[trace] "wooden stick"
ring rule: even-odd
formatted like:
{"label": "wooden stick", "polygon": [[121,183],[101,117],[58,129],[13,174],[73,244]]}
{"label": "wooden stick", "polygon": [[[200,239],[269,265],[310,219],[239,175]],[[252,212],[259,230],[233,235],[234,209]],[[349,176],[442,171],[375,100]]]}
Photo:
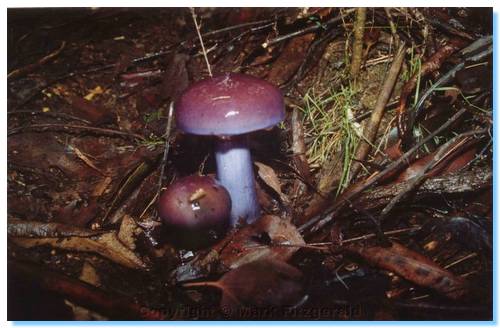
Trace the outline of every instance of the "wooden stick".
{"label": "wooden stick", "polygon": [[65,48],[66,42],[67,41],[63,41],[60,47],[53,52],[48,55],[45,56],[36,62],[20,68],[16,69],[12,71],[7,75],[7,79],[10,80],[16,78],[18,78],[26,74],[31,72],[40,66],[52,60],[58,56],[63,50]]}
{"label": "wooden stick", "polygon": [[208,59],[207,52],[204,45],[203,39],[200,32],[200,26],[198,25],[197,18],[195,11],[195,10],[192,6],[190,9],[191,13],[196,29],[199,39],[202,49],[203,54],[204,56],[208,71],[210,77],[214,76],[213,75],[212,73],[210,64]]}
{"label": "wooden stick", "polygon": [[356,9],[356,20],[354,26],[354,41],[352,53],[352,57],[350,69],[350,74],[352,79],[356,78],[358,74],[360,69],[363,56],[363,42],[364,32],[366,17],[366,7],[360,7]]}
{"label": "wooden stick", "polygon": [[35,130],[39,129],[44,131],[49,130],[59,129],[66,130],[83,130],[106,135],[114,135],[126,137],[131,137],[143,141],[145,140],[144,136],[138,134],[116,130],[111,129],[94,127],[81,125],[63,124],[32,124],[34,125],[23,126],[12,129],[8,131],[8,136],[16,134],[24,130]]}
{"label": "wooden stick", "polygon": [[371,145],[375,139],[384,111],[398,77],[404,58],[406,47],[402,44],[396,53],[394,60],[385,78],[385,82],[381,89],[374,109],[368,122],[363,130],[364,139],[361,140],[358,146],[355,157],[356,161],[353,165],[351,169],[350,179],[353,180],[359,172],[362,166],[360,162],[363,162],[366,158],[371,148]]}

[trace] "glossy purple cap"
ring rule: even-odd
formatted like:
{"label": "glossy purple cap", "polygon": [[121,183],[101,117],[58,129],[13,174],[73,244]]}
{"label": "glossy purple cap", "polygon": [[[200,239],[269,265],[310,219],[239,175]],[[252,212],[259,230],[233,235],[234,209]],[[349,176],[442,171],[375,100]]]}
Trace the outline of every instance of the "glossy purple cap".
{"label": "glossy purple cap", "polygon": [[209,176],[201,176],[193,175],[178,179],[173,183],[161,194],[158,205],[159,215],[165,223],[171,226],[186,228],[207,229],[214,226],[221,225],[225,225],[228,220],[231,204],[230,196],[226,189],[216,180]]}
{"label": "glossy purple cap", "polygon": [[166,228],[169,241],[176,246],[188,249],[196,249],[207,246],[213,243],[222,236],[229,226],[230,220],[231,199],[227,190],[216,180],[209,176],[198,176],[194,175],[179,179],[170,185],[161,195],[158,202],[158,212]]}
{"label": "glossy purple cap", "polygon": [[247,75],[235,73],[227,73],[200,81],[190,86],[181,96],[176,105],[176,120],[178,128],[188,133],[199,135],[224,135],[229,136],[243,134],[257,130],[269,128],[284,120],[284,101],[280,90],[269,82]]}

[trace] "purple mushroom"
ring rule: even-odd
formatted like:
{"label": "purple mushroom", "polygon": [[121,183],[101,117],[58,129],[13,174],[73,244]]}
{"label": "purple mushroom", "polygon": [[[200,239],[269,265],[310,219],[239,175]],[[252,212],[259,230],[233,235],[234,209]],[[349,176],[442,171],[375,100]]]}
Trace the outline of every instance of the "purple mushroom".
{"label": "purple mushroom", "polygon": [[173,245],[188,249],[195,249],[206,246],[212,243],[222,235],[229,228],[231,201],[228,191],[216,180],[209,176],[198,176],[194,175],[179,179],[172,184],[161,194],[158,205],[159,215],[166,227],[169,239]]}
{"label": "purple mushroom", "polygon": [[228,190],[232,200],[231,217],[231,223],[234,227],[241,220],[252,224],[260,215],[260,208],[256,194],[252,162],[247,140],[247,134],[253,131],[270,128],[282,121],[284,117],[284,102],[282,94],[278,88],[266,81],[248,75],[233,73],[227,73],[200,81],[190,86],[181,96],[176,105],[176,116],[177,126],[185,132],[197,135],[208,135],[217,136],[216,149],[217,178]]}

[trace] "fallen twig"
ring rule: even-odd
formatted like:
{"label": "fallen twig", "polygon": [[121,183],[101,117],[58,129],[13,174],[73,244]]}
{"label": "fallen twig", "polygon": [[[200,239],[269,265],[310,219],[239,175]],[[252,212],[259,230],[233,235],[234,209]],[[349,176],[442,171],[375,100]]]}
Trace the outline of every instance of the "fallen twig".
{"label": "fallen twig", "polygon": [[18,78],[26,74],[31,72],[40,66],[41,66],[57,57],[63,50],[64,49],[66,45],[66,41],[63,41],[58,49],[57,49],[48,55],[45,56],[36,62],[28,65],[21,68],[16,69],[12,71],[7,75],[7,79],[10,80],[16,78]]}
{"label": "fallen twig", "polygon": [[[490,168],[479,167],[466,171],[461,171],[428,179],[420,186],[416,192],[415,197],[420,198],[433,195],[454,194],[472,192],[476,192],[482,189],[491,187],[492,183],[492,172]],[[369,193],[365,193],[358,198],[354,203],[368,210],[375,209],[382,206],[386,206],[389,200],[408,189],[408,185],[412,183],[411,179],[398,183],[374,188]]]}
{"label": "fallen twig", "polygon": [[313,32],[321,28],[324,28],[328,26],[339,22],[343,19],[344,15],[347,15],[354,12],[356,9],[349,9],[344,12],[343,15],[341,14],[331,19],[324,23],[308,27],[291,33],[274,38],[265,42],[261,46],[264,48],[266,48],[277,43],[282,42],[291,38],[301,35]]}
{"label": "fallen twig", "polygon": [[164,138],[165,138],[165,147],[161,163],[160,175],[158,183],[158,190],[156,198],[159,194],[160,194],[163,183],[163,179],[166,165],[170,146],[170,140],[171,129],[173,118],[174,107],[174,103],[173,100],[170,104],[169,109],[166,127]]}
{"label": "fallen twig", "polygon": [[7,112],[7,115],[23,115],[27,114],[36,115],[41,115],[50,116],[56,118],[63,118],[65,119],[79,121],[86,124],[90,124],[90,121],[71,115],[64,113],[54,112],[50,111],[44,112],[45,111],[24,110],[17,110],[15,111],[11,111]]}
{"label": "fallen twig", "polygon": [[364,32],[366,17],[366,7],[360,7],[356,9],[356,19],[354,25],[353,31],[354,35],[354,40],[352,53],[352,57],[350,69],[350,74],[352,79],[356,78],[358,74],[360,69],[363,56],[363,42]]}
{"label": "fallen twig", "polygon": [[398,46],[399,42],[399,38],[397,32],[397,27],[392,18],[392,16],[390,12],[391,8],[387,7],[384,7],[384,11],[387,17],[389,24],[392,36],[392,39],[395,45]]}
{"label": "fallen twig", "polygon": [[[268,245],[255,245],[247,246],[247,248],[255,248],[278,247],[294,247],[326,251],[331,249],[331,247],[335,242],[319,242],[317,243],[300,244],[280,243],[275,243]],[[417,232],[423,228],[420,226],[416,226],[412,227],[399,229],[383,232],[383,235],[386,237],[393,236],[405,233],[410,233]],[[341,240],[342,245],[355,242],[368,240],[378,236],[374,233],[370,233],[360,236]]]}
{"label": "fallen twig", "polygon": [[191,7],[190,10],[195,26],[196,30],[200,43],[204,57],[209,75],[211,77],[213,76],[212,73],[210,64],[208,58],[207,54],[201,33],[200,32],[200,26],[198,25],[197,18],[194,7]]}
{"label": "fallen twig", "polygon": [[435,18],[429,17],[425,19],[431,24],[438,28],[443,30],[448,33],[452,35],[460,37],[468,40],[472,41],[476,39],[468,33],[464,31],[461,31],[455,28],[449,24]]}
{"label": "fallen twig", "polygon": [[353,163],[351,170],[350,179],[353,180],[359,172],[361,168],[361,162],[365,160],[371,148],[371,144],[375,139],[378,129],[381,120],[386,106],[398,77],[405,55],[405,47],[403,43],[397,51],[393,62],[385,78],[385,81],[381,89],[369,121],[363,130],[363,134],[364,138],[361,139],[354,158],[358,161]]}
{"label": "fallen twig", "polygon": [[55,130],[82,130],[105,135],[110,135],[126,137],[137,139],[145,142],[145,138],[141,135],[133,133],[110,129],[87,126],[82,125],[62,124],[32,124],[34,125],[23,126],[12,129],[8,131],[8,136],[16,134],[26,130],[38,130],[42,131]]}
{"label": "fallen twig", "polygon": [[50,238],[54,237],[58,238],[75,236],[82,237],[88,237],[106,233],[106,231],[96,231],[59,223],[53,222],[48,223],[36,221],[28,221],[15,218],[9,218],[7,228],[8,236],[13,237],[33,237]]}

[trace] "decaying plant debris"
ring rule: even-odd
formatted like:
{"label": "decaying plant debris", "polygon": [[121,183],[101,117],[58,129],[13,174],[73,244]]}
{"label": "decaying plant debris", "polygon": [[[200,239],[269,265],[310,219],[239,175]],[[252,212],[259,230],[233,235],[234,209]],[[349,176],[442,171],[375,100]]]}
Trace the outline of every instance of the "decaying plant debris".
{"label": "decaying plant debris", "polygon": [[[8,11],[8,275],[9,319],[100,319],[189,320],[193,319],[288,320],[492,320],[492,9],[485,8],[173,8],[169,9],[105,8],[101,9],[12,9]],[[251,144],[262,216],[256,223],[231,230],[213,246],[197,251],[173,248],[155,210],[159,192],[180,177],[192,174],[215,174],[213,139],[182,134],[174,125],[174,101],[192,82],[223,72],[239,72],[265,79],[280,87],[286,100],[286,121],[271,130],[255,132]]]}

